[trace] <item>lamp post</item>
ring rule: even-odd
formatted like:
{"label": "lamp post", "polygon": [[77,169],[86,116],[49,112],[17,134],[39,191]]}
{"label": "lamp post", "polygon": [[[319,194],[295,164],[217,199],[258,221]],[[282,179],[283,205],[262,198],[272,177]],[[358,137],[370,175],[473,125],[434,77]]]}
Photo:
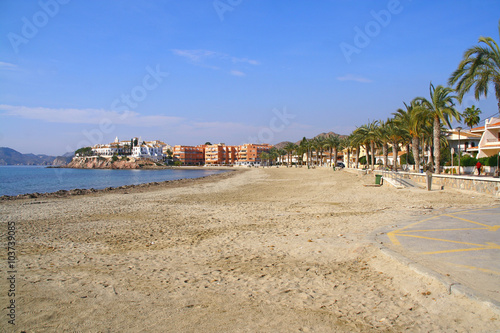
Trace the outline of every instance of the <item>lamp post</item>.
{"label": "lamp post", "polygon": [[458,173],[460,176],[461,156],[460,139],[460,132],[462,129],[462,127],[457,127],[458,133]]}

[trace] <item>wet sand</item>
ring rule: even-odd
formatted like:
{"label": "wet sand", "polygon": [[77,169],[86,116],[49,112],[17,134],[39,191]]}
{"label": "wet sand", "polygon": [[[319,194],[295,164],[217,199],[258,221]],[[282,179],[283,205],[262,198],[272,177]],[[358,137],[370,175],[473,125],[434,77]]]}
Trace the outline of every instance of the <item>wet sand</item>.
{"label": "wet sand", "polygon": [[[16,308],[16,332],[66,331],[121,332],[149,331],[158,332],[322,332],[382,331],[489,332],[500,329],[500,316],[490,309],[464,297],[452,295],[438,282],[419,275],[382,254],[366,236],[383,226],[395,225],[408,218],[435,214],[454,207],[480,207],[492,205],[496,199],[481,195],[470,196],[451,189],[443,191],[399,190],[389,187],[364,187],[374,182],[373,175],[361,176],[345,171],[335,172],[329,169],[283,168],[251,169],[199,179],[150,187],[95,193],[87,195],[0,201],[2,244],[6,250],[7,222],[15,222],[17,243]],[[2,277],[0,303],[6,306],[10,299],[7,295],[8,281]],[[7,311],[3,305],[0,330],[13,330],[6,317]],[[5,249],[1,254],[1,271],[6,276],[7,265]]]}

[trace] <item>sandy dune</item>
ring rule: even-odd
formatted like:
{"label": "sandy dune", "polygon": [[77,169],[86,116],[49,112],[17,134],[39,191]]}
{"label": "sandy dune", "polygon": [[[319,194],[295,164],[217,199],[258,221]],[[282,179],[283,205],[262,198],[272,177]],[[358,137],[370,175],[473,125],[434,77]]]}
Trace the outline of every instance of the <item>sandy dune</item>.
{"label": "sandy dune", "polygon": [[[494,198],[480,195],[470,196],[450,189],[445,191],[398,190],[388,187],[363,187],[364,183],[373,183],[373,176],[360,176],[345,171],[335,172],[325,169],[285,168],[251,169],[251,170],[178,185],[159,186],[147,191],[141,190],[117,193],[101,193],[76,197],[32,199],[0,202],[3,249],[7,220],[16,222],[18,240],[17,307],[15,331],[40,332],[84,331],[99,332],[324,332],[381,331],[490,332],[500,329],[500,316],[468,299],[448,294],[444,287],[411,271],[384,255],[367,239],[367,235],[380,227],[397,224],[405,219],[439,212],[452,207],[476,207],[493,204]],[[4,309],[0,321],[0,330],[12,330],[5,315],[7,281],[2,276],[0,301]],[[1,271],[6,276],[6,250],[1,253]]]}

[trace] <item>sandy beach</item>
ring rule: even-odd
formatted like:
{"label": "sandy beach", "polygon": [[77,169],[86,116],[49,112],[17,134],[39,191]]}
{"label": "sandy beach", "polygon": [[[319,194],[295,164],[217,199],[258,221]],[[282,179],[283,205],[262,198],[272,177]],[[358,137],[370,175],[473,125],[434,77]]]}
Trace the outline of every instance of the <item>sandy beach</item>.
{"label": "sandy beach", "polygon": [[[479,194],[471,196],[453,189],[429,192],[415,189],[397,190],[389,186],[364,187],[374,182],[372,175],[362,176],[345,171],[334,172],[330,169],[285,168],[245,169],[192,181],[171,182],[165,185],[58,198],[54,197],[0,201],[2,239],[0,297],[2,308],[0,331],[53,332],[73,331],[100,332],[371,332],[491,332],[500,330],[500,315],[465,297],[449,294],[442,284],[418,274],[383,254],[367,237],[381,227],[397,224],[409,218],[435,214],[456,207],[486,207],[495,203],[495,198]],[[16,326],[9,325],[7,315],[8,295],[6,238],[8,221],[15,224],[17,253],[16,294]]]}

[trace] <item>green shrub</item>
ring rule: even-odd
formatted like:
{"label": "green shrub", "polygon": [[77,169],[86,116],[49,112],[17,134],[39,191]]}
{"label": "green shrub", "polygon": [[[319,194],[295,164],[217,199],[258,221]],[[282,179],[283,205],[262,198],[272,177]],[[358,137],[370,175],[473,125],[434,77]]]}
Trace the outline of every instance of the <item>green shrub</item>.
{"label": "green shrub", "polygon": [[118,156],[117,155],[113,155],[112,158],[112,160],[113,162],[118,160]]}
{"label": "green shrub", "polygon": [[[407,154],[404,154],[400,156],[401,165],[407,164],[406,163]],[[415,161],[413,157],[413,154],[410,154],[409,156],[408,163],[413,165],[414,163],[415,165]]]}
{"label": "green shrub", "polygon": [[174,164],[174,166],[181,166],[182,164],[182,162],[180,161],[175,161]]}
{"label": "green shrub", "polygon": [[[473,157],[467,155],[463,155],[460,160],[460,165],[464,167],[469,166],[475,166],[476,162],[477,164],[477,159],[476,159]],[[455,159],[456,162],[458,162],[458,159]]]}
{"label": "green shrub", "polygon": [[497,166],[498,160],[496,159],[498,159],[497,155],[493,155],[493,156],[481,158],[480,157],[479,162],[485,166]]}

